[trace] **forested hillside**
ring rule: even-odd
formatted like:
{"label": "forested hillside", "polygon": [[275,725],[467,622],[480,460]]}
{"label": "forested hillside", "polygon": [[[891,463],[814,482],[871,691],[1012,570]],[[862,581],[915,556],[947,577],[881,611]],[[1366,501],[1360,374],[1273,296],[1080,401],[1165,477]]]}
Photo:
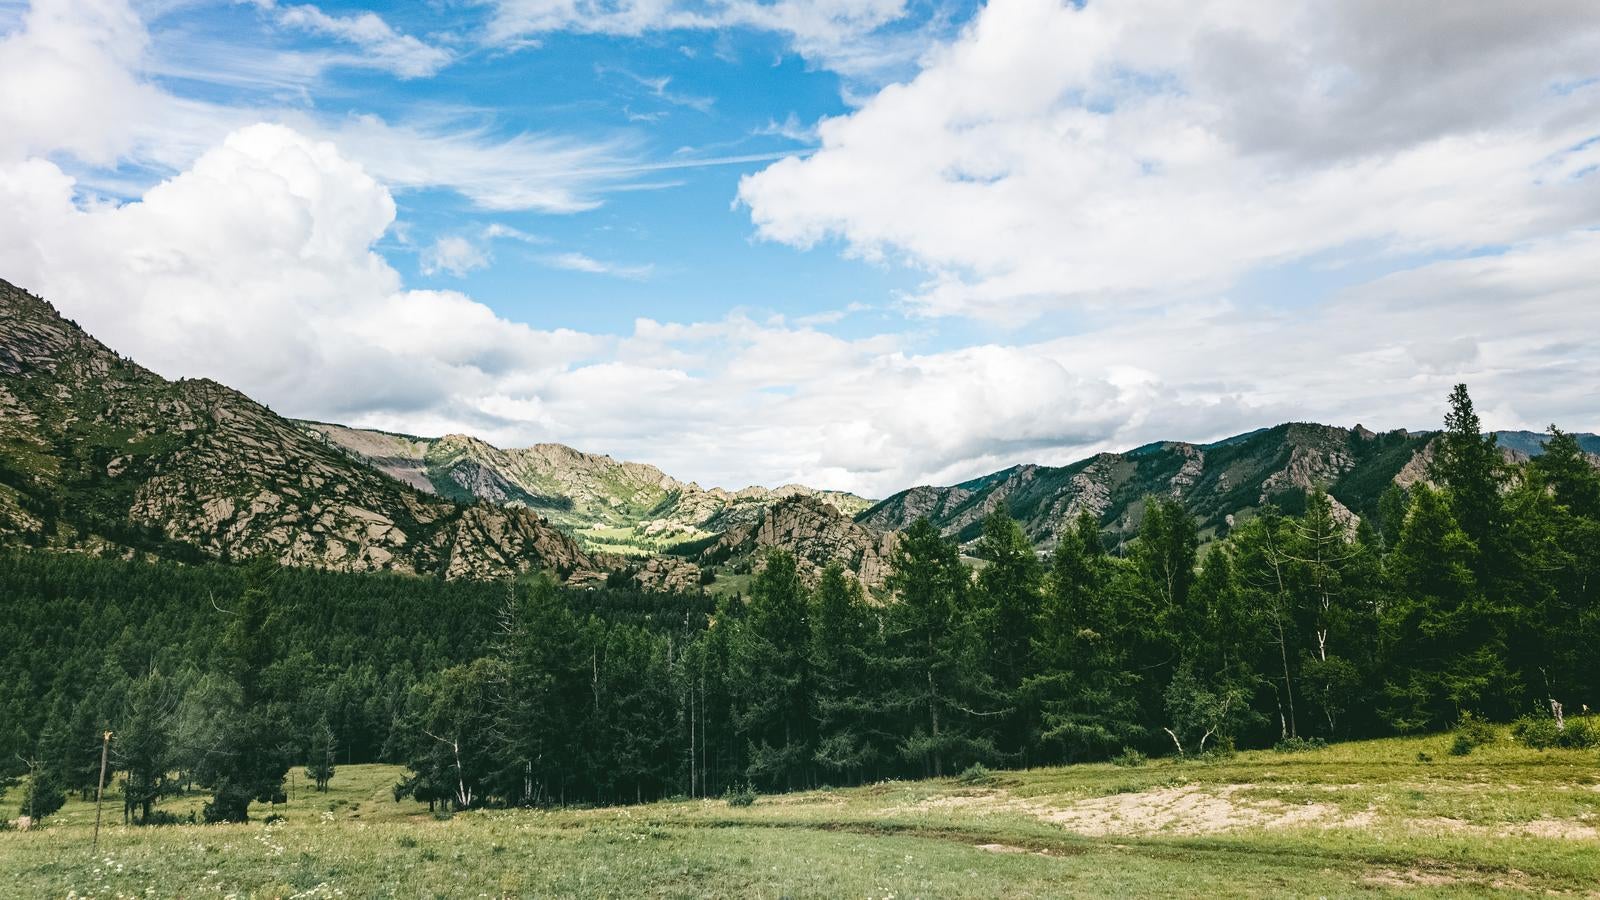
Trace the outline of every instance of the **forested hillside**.
{"label": "forested hillside", "polygon": [[913,523],[889,555],[886,601],[874,602],[835,565],[809,590],[791,555],[773,551],[746,598],[699,599],[564,590],[541,576],[511,583],[447,584],[427,579],[126,563],[22,551],[0,561],[4,616],[4,710],[15,755],[70,789],[82,789],[98,730],[114,730],[117,764],[135,787],[134,819],[149,820],[153,802],[190,780],[215,792],[208,816],[238,819],[248,798],[271,798],[291,765],[334,758],[404,762],[410,770],[397,792],[456,807],[631,800],[953,773],[972,765],[1007,766],[1108,758],[1137,751],[1192,756],[1226,749],[1443,729],[1468,718],[1551,717],[1600,703],[1600,474],[1573,436],[1554,430],[1537,460],[1509,463],[1459,387],[1423,478],[1384,490],[1374,514],[1355,526],[1318,490],[1293,511],[1267,505],[1203,552],[1196,518],[1178,498],[1149,497],[1135,538],[1108,542],[1092,515],[1078,514],[1045,560],[1002,507],[986,516],[973,551],[984,561],[975,574],[952,541],[924,519]]}

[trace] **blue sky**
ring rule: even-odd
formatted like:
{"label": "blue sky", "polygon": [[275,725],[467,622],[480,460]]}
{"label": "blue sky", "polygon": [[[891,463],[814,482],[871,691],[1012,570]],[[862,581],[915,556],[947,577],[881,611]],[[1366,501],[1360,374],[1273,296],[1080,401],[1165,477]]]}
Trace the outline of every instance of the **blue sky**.
{"label": "blue sky", "polygon": [[1592,267],[1600,242],[1600,7],[1570,0],[1415,8],[1400,16],[1389,3],[1243,0],[992,0],[983,4],[882,0],[451,0],[395,5],[259,0],[0,0],[0,199],[13,214],[0,227],[0,276],[40,292],[105,340],[167,376],[213,376],[294,415],[421,433],[469,432],[506,446],[549,440],[658,464],[675,475],[729,487],[795,481],[880,495],[916,483],[957,481],[1022,461],[1058,463],[1160,439],[1209,440],[1290,419],[1408,429],[1436,424],[1450,384],[1467,381],[1491,427],[1600,429],[1600,355],[1573,335],[1600,332]]}

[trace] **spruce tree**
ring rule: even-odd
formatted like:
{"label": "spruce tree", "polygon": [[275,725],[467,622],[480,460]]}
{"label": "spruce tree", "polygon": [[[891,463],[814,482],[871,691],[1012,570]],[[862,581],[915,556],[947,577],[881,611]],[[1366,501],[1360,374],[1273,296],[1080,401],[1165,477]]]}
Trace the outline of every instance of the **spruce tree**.
{"label": "spruce tree", "polygon": [[767,553],[762,571],[755,578],[747,611],[734,637],[730,656],[735,676],[736,725],[749,753],[745,775],[768,789],[792,789],[810,784],[815,746],[815,719],[812,703],[812,680],[808,656],[809,646],[808,597],[792,555],[779,549]]}
{"label": "spruce tree", "polygon": [[883,676],[881,634],[875,611],[867,603],[861,585],[836,562],[826,567],[812,601],[809,659],[814,684],[818,735],[815,759],[825,776],[835,783],[859,781],[869,772],[879,771],[893,745],[879,695]]}

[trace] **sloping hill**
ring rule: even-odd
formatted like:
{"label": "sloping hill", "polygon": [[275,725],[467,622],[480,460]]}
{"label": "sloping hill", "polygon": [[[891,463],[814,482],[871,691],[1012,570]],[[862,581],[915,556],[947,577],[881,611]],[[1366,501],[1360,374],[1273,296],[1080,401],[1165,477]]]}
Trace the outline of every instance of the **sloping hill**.
{"label": "sloping hill", "polygon": [[1150,444],[1125,453],[1106,453],[1063,467],[1021,465],[952,487],[917,487],[884,500],[857,518],[861,523],[880,529],[900,529],[924,514],[949,535],[966,542],[977,538],[984,515],[1003,504],[1041,548],[1053,546],[1058,528],[1086,510],[1116,537],[1131,535],[1141,518],[1145,496],[1153,495],[1181,497],[1200,520],[1202,529],[1218,534],[1268,501],[1292,508],[1314,487],[1323,487],[1343,505],[1358,513],[1373,510],[1382,491],[1428,442],[1430,436],[1399,432],[1378,435],[1359,426],[1351,429],[1295,422],[1204,445],[1176,442]]}
{"label": "sloping hill", "polygon": [[0,537],[31,543],[113,550],[142,550],[179,558],[267,555],[285,563],[357,571],[389,570],[461,577],[494,577],[544,567],[578,579],[601,577],[604,565],[531,510],[459,503],[426,494],[354,460],[242,394],[209,380],[168,381],[111,351],[58,314],[48,303],[6,282],[0,282]]}
{"label": "sloping hill", "polygon": [[792,484],[776,488],[750,487],[733,492],[681,481],[650,465],[616,460],[609,456],[582,452],[561,444],[547,443],[507,450],[466,435],[423,438],[314,422],[300,422],[304,429],[335,447],[423,491],[470,502],[481,499],[500,506],[531,508],[573,533],[590,548],[635,553],[664,549],[755,522],[766,508],[791,497],[819,497],[849,516],[866,510],[872,502],[844,492],[823,491]]}

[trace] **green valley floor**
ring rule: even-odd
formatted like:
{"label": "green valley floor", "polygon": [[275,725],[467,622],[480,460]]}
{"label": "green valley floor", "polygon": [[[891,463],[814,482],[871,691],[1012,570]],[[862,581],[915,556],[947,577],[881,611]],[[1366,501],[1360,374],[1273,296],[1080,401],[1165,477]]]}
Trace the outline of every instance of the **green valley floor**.
{"label": "green valley floor", "polygon": [[[1531,751],[1502,740],[1463,757],[1449,756],[1447,735],[1346,744],[1300,753],[1250,752],[1211,762],[1156,760],[1131,769],[1106,764],[995,773],[982,784],[947,779],[763,797],[739,809],[719,800],[684,800],[629,807],[550,811],[476,811],[442,819],[389,795],[396,767],[342,766],[325,795],[297,786],[289,804],[253,810],[259,820],[243,826],[124,827],[117,799],[110,800],[98,851],[90,852],[94,805],[74,800],[40,829],[0,833],[0,892],[9,897],[480,897],[520,896],[781,897],[1269,897],[1538,895],[1600,898],[1600,755],[1592,751]],[[171,800],[162,807],[182,815],[202,801],[199,797]],[[259,821],[273,811],[283,819],[270,825]]]}

